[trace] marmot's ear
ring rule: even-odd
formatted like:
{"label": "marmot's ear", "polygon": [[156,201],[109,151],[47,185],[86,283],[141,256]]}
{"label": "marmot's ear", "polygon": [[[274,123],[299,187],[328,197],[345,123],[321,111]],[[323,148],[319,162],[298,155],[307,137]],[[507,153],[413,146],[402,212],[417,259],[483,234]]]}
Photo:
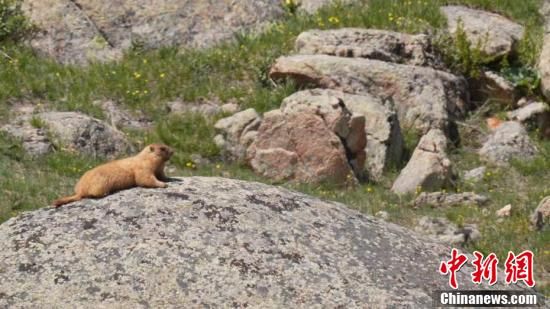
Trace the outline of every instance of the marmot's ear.
{"label": "marmot's ear", "polygon": [[154,152],[154,146],[150,146],[149,148],[150,152]]}

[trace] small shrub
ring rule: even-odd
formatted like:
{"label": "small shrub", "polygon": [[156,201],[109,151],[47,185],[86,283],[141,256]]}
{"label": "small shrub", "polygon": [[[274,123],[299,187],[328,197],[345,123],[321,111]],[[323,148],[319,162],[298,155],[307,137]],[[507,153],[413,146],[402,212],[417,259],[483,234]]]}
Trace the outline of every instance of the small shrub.
{"label": "small shrub", "polygon": [[24,15],[21,9],[21,2],[18,0],[0,0],[0,42],[7,41],[18,41],[30,32],[33,28],[33,27]]}
{"label": "small shrub", "polygon": [[35,128],[44,128],[45,126],[45,124],[43,120],[38,117],[34,116],[33,116],[30,121],[31,126]]}
{"label": "small shrub", "polygon": [[494,61],[494,58],[484,55],[483,50],[484,46],[481,40],[477,42],[474,47],[468,40],[464,30],[461,21],[459,23],[454,37],[442,34],[435,43],[442,52],[444,60],[448,66],[452,70],[467,77],[474,78],[479,76],[480,71],[484,64],[490,63]]}

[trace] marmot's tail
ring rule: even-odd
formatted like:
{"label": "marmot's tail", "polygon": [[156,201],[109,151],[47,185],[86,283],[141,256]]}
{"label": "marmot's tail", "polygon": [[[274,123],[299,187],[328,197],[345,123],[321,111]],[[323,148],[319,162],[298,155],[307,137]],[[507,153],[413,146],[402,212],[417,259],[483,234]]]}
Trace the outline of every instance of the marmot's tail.
{"label": "marmot's tail", "polygon": [[78,201],[82,199],[82,197],[77,194],[74,195],[61,198],[58,199],[53,202],[53,206],[56,208],[62,205],[76,201]]}

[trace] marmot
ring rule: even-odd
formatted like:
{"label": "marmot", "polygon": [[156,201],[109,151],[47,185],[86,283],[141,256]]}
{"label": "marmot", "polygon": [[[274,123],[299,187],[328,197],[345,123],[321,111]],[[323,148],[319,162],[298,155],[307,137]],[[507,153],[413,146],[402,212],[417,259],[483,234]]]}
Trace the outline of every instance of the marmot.
{"label": "marmot", "polygon": [[144,148],[140,153],[135,156],[110,162],[96,167],[84,174],[75,186],[75,194],[55,200],[52,204],[56,207],[86,198],[100,198],[120,190],[131,188],[136,186],[150,188],[164,188],[168,185],[164,182],[169,180],[164,173],[165,162],[170,159],[173,153],[172,149],[165,145],[159,144],[151,144]]}

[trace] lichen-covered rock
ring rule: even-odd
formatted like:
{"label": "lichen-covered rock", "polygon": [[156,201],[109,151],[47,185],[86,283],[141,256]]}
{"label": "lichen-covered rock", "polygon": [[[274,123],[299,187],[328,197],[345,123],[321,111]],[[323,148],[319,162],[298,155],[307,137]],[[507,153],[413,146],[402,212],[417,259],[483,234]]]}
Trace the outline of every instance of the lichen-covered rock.
{"label": "lichen-covered rock", "polygon": [[124,133],[99,120],[77,112],[42,112],[33,114],[25,114],[18,117],[11,123],[3,127],[4,131],[22,140],[23,146],[30,155],[35,156],[41,156],[47,154],[53,149],[53,145],[92,156],[111,159],[132,152],[134,149]]}
{"label": "lichen-covered rock", "polygon": [[95,157],[112,158],[128,154],[134,150],[134,148],[127,138],[125,134],[118,130],[99,120],[77,112],[45,112],[35,115],[44,125],[52,139],[53,143],[61,147]]}
{"label": "lichen-covered rock", "polygon": [[357,176],[362,174],[365,161],[366,134],[364,116],[352,114],[347,108],[342,98],[313,91],[303,91],[290,96],[283,101],[281,108],[264,114],[264,118],[258,130],[257,137],[247,151],[247,159],[249,163],[256,172],[264,176],[278,181],[285,180],[290,180],[298,182],[315,183],[328,181],[340,184],[355,182]]}
{"label": "lichen-covered rock", "polygon": [[30,45],[37,51],[46,56],[52,57],[65,64],[83,64],[98,61],[102,62],[122,58],[122,50],[106,37],[103,31],[93,20],[89,13],[83,10],[77,1],[65,0],[25,0],[22,7],[26,15],[35,26],[39,29],[30,41]]}
{"label": "lichen-covered rock", "polygon": [[255,138],[257,130],[261,122],[261,116],[252,108],[248,109],[225,118],[221,119],[215,124],[215,128],[221,133],[215,136],[214,140],[217,146],[221,149],[224,154],[229,156],[233,160],[240,162],[245,162],[246,150]]}
{"label": "lichen-covered rock", "polygon": [[[337,203],[329,202],[285,189],[262,184],[221,178],[193,177],[170,183],[167,189],[134,188],[97,200],[84,200],[55,209],[47,208],[24,214],[4,222],[0,227],[0,308],[92,308],[115,307],[123,308],[218,307],[232,306],[257,308],[336,307],[396,307],[423,308],[431,306],[433,290],[448,289],[448,278],[437,271],[440,262],[450,258],[450,248],[431,239],[390,223],[377,220]],[[461,289],[519,289],[499,282],[493,286],[471,284],[470,277],[473,268],[468,262],[456,273]]]}
{"label": "lichen-covered rock", "polygon": [[546,197],[542,199],[538,206],[532,214],[531,217],[531,221],[534,227],[539,230],[550,223],[550,196],[546,196]]}
{"label": "lichen-covered rock", "polygon": [[235,1],[219,1],[167,0],[159,1],[139,0],[109,1],[89,0],[85,1],[63,0],[24,0],[24,11],[40,29],[39,36],[31,41],[34,48],[64,63],[85,64],[94,61],[102,61],[120,58],[124,51],[137,43],[151,48],[166,46],[207,47],[224,40],[231,39],[236,32],[258,30],[271,21],[283,16],[284,11],[279,0]]}
{"label": "lichen-covered rock", "polygon": [[426,205],[436,207],[448,207],[464,205],[471,206],[480,206],[488,202],[489,199],[487,197],[471,192],[454,193],[454,194],[442,192],[434,192],[430,193],[426,192],[422,192],[413,202],[414,207],[418,207]]}
{"label": "lichen-covered rock", "polygon": [[425,135],[421,139],[415,149],[409,161],[393,184],[391,190],[398,194],[403,194],[418,191],[435,191],[450,186],[453,178],[452,164],[446,154],[447,148],[447,140],[443,132],[437,129],[432,129]]}
{"label": "lichen-covered rock", "polygon": [[[158,1],[140,0],[110,1],[89,0],[85,1],[65,0],[23,0],[23,11],[40,30],[30,41],[30,45],[42,54],[52,57],[65,64],[86,64],[97,61],[101,62],[120,59],[125,51],[136,44],[151,48],[159,48],[164,46],[207,47],[222,41],[231,39],[236,32],[260,30],[271,21],[278,19],[285,14],[280,0],[234,1],[213,1],[169,0]],[[310,13],[318,8],[331,2],[331,0],[301,0],[299,9]]]}
{"label": "lichen-covered rock", "polygon": [[301,33],[296,40],[296,49],[299,54],[321,54],[345,57],[357,57],[381,60],[391,62],[425,66],[441,66],[441,62],[434,53],[431,43],[427,35],[413,35],[383,30],[356,28],[342,28],[330,30],[311,30]]}
{"label": "lichen-covered rock", "polygon": [[455,224],[444,218],[436,218],[424,216],[419,221],[414,230],[423,234],[432,236],[442,242],[452,245],[463,245],[467,243],[481,239],[481,234],[478,230],[477,225],[473,224],[466,224],[460,228]]}
{"label": "lichen-covered rock", "polygon": [[[403,151],[403,147],[404,143],[396,113],[389,107],[384,105],[379,99],[367,94],[355,95],[329,89],[313,89],[299,92],[291,96],[283,101],[282,107],[307,105],[309,106],[322,105],[327,106],[331,100],[339,99],[352,114],[364,116],[365,120],[364,130],[365,130],[367,143],[364,151],[366,154],[365,168],[370,179],[379,179],[384,171],[390,164],[391,162],[396,163],[400,162]],[[345,139],[349,141],[348,146],[355,144],[349,137]],[[350,137],[356,137],[355,134]]]}
{"label": "lichen-covered rock", "polygon": [[463,117],[468,107],[468,97],[465,80],[451,74],[426,67],[390,63],[376,60],[357,58],[348,58],[324,55],[298,55],[286,57],[280,57],[271,68],[269,75],[273,78],[291,77],[301,84],[312,84],[322,88],[330,88],[356,94],[371,94],[384,100],[389,97],[393,99],[401,123],[405,126],[413,126],[426,132],[431,128],[439,128],[448,132],[454,119]]}
{"label": "lichen-covered rock", "polygon": [[53,146],[49,139],[45,128],[33,126],[31,123],[32,117],[30,114],[25,114],[16,118],[11,122],[1,127],[0,130],[13,137],[21,141],[23,147],[28,154],[32,157],[38,157],[43,156],[49,153],[53,150]]}
{"label": "lichen-covered rock", "polygon": [[456,34],[457,30],[461,27],[465,34],[467,39],[474,47],[479,45],[485,54],[492,57],[498,57],[507,55],[515,51],[517,43],[521,40],[524,35],[524,30],[523,26],[497,14],[481,10],[474,9],[462,6],[444,6],[439,9],[447,17],[448,31],[452,34]]}
{"label": "lichen-covered rock", "polygon": [[524,160],[532,159],[538,152],[536,145],[532,142],[525,129],[519,122],[512,121],[508,121],[499,125],[490,135],[479,151],[479,154],[482,159],[497,165],[506,165],[511,158],[518,158]]}

